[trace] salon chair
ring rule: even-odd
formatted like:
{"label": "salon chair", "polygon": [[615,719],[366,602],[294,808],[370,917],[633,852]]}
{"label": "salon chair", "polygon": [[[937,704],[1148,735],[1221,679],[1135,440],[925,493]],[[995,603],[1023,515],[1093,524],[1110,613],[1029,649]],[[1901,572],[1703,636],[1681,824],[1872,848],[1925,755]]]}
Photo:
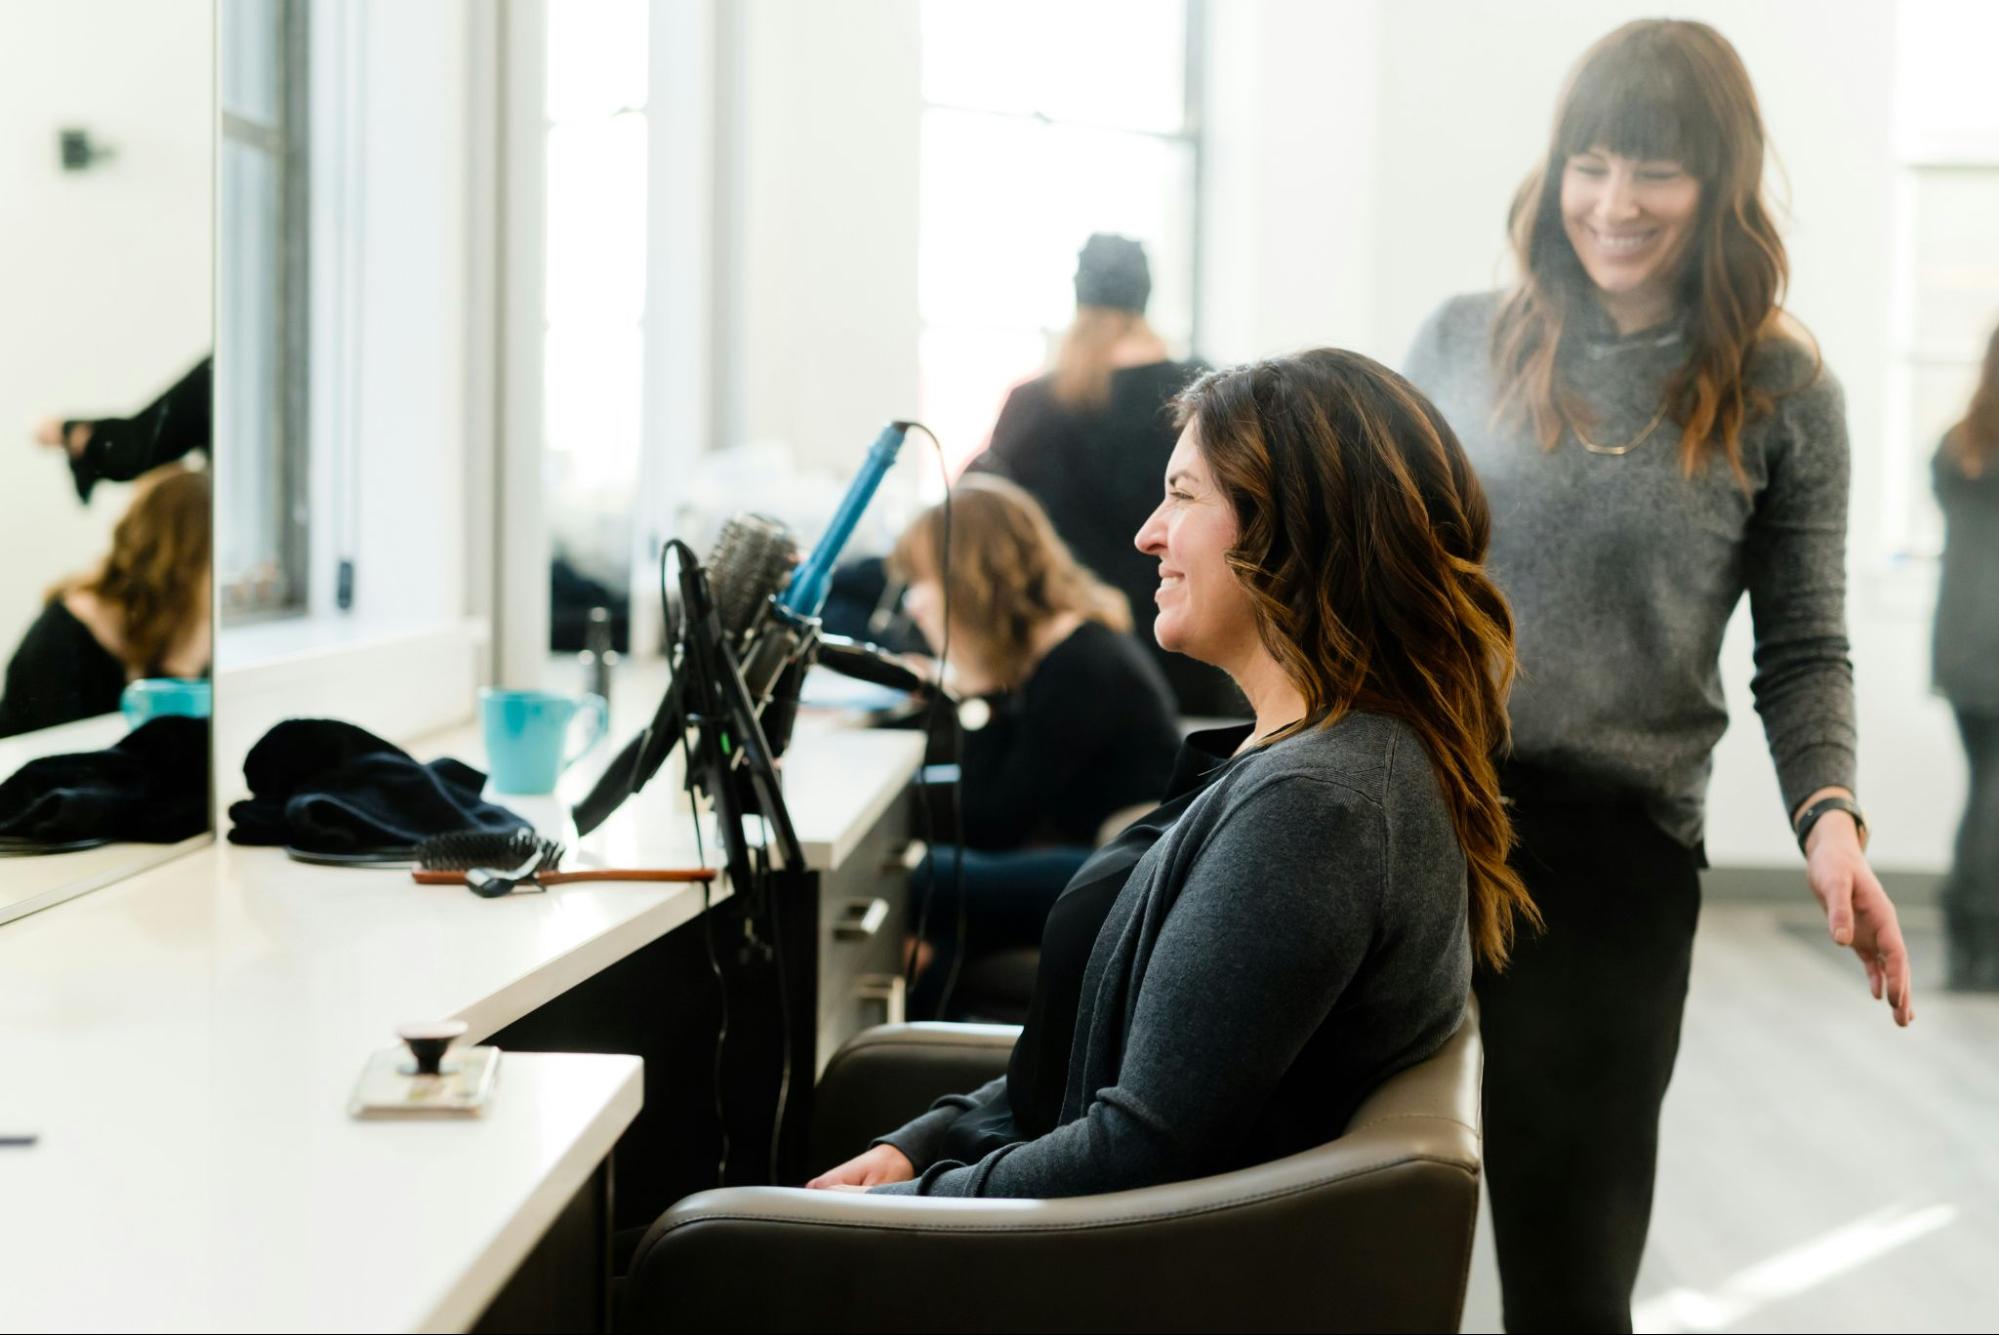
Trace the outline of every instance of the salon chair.
{"label": "salon chair", "polygon": [[[664,1331],[1457,1330],[1461,1313],[1478,1202],[1481,1051],[1474,1012],[1435,1056],[1387,1080],[1357,1111],[1344,1135],[1321,1147],[1266,1164],[1203,1179],[1097,1196],[1052,1200],[977,1200],[883,1197],[765,1187],[709,1191],[687,1198],[661,1216],[639,1247],[626,1288],[622,1329]],[[842,1161],[946,1092],[969,1090],[1004,1070],[1017,1030],[996,1026],[922,1024],[881,1027],[859,1035],[832,1058],[815,1097],[814,1169]]]}

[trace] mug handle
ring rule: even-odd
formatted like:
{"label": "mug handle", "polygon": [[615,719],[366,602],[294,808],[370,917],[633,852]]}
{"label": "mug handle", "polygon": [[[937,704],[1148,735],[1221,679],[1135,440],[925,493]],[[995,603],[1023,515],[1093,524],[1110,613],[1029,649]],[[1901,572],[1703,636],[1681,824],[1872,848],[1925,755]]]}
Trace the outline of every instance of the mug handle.
{"label": "mug handle", "polygon": [[563,769],[566,770],[594,748],[608,732],[608,704],[604,697],[594,694],[586,694],[580,697],[581,707],[591,718],[587,737],[583,744],[568,754],[563,761]]}

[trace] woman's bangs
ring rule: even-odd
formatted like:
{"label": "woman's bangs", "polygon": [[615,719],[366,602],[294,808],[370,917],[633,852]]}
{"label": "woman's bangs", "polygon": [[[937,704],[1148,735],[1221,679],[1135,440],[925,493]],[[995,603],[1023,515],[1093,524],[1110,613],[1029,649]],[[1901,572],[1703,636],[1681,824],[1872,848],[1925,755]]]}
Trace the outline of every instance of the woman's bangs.
{"label": "woman's bangs", "polygon": [[1563,109],[1555,143],[1561,159],[1598,149],[1639,161],[1673,161],[1701,179],[1714,179],[1724,151],[1718,119],[1687,69],[1678,62],[1647,57],[1628,49],[1606,52],[1579,73]]}

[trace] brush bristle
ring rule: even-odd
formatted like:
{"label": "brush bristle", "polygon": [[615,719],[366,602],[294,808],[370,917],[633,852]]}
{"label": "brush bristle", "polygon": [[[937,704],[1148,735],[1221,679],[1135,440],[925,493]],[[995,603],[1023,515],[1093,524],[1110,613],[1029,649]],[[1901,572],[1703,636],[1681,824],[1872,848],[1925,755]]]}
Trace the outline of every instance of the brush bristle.
{"label": "brush bristle", "polygon": [[560,842],[537,836],[531,828],[520,827],[508,832],[466,831],[430,837],[417,846],[416,854],[419,865],[426,870],[465,871],[476,869],[507,870],[518,866],[539,849],[542,869],[552,870],[557,867],[565,850]]}

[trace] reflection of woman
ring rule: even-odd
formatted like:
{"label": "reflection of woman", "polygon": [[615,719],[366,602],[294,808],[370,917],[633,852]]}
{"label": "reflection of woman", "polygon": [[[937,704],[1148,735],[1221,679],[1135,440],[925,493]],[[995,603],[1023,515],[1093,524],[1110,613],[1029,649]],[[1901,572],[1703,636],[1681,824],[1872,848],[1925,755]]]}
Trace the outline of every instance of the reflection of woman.
{"label": "reflection of woman", "polygon": [[0,702],[0,737],[115,711],[126,683],[145,676],[205,676],[210,659],[210,483],[207,474],[173,467],[141,481],[132,505],[115,527],[111,552],[94,572],[58,583],[10,661]]}
{"label": "reflection of woman", "polygon": [[98,480],[129,481],[157,467],[179,460],[193,450],[209,451],[212,432],[212,358],[205,357],[179,380],[133,417],[71,420],[51,419],[37,430],[38,442],[66,449],[79,498],[87,502]]}
{"label": "reflection of woman", "polygon": [[1953,869],[1944,889],[1950,987],[1965,990],[1999,990],[1999,330],[1995,330],[1987,349],[1980,382],[1966,417],[1945,436],[1933,463],[1933,483],[1947,523],[1935,628],[1934,661],[1936,686],[1954,709],[1970,767],[1969,794],[1957,836]]}
{"label": "reflection of woman", "polygon": [[1049,917],[1032,1009],[1005,1076],[966,1096],[954,1096],[810,1185],[937,1195],[1056,1197],[1107,1192],[1212,1174],[1294,1153],[1338,1136],[1355,1107],[1384,1077],[1431,1054],[1462,1021],[1474,956],[1499,965],[1526,897],[1504,858],[1511,839],[1491,756],[1504,739],[1504,685],[1512,664],[1508,610],[1481,567],[1489,526],[1484,498],[1448,424],[1407,382],[1361,356],[1326,350],[1214,373],[1185,393],[1186,428],[1166,467],[1166,495],[1136,539],[1160,570],[1154,630],[1159,643],[1224,668],[1252,703],[1255,722],[1190,737],[1166,803],[1107,844],[1079,871]]}
{"label": "reflection of woman", "polygon": [[1517,616],[1521,678],[1511,702],[1513,755],[1504,777],[1523,844],[1516,861],[1548,925],[1503,975],[1479,975],[1486,1046],[1485,1146],[1508,1328],[1630,1328],[1629,1300],[1649,1221],[1660,1106],[1677,1052],[1699,897],[1703,803],[1713,747],[1727,725],[1717,660],[1725,626],[1746,588],[1756,636],[1755,696],[1789,817],[1835,941],[1853,947],[1899,1024],[1912,1018],[1907,961],[1893,908],[1866,862],[1854,788],[1854,705],[1843,609],[1847,436],[1839,388],[1783,324],[1784,251],[1760,194],[1765,142],[1754,92],[1736,51],[1709,26],[1649,20],[1624,26],[1589,51],[1562,97],[1547,157],[1515,199],[1512,237],[1522,276],[1512,293],[1455,298],[1428,321],[1410,357],[1410,373],[1459,427],[1498,514],[1491,565]]}
{"label": "reflection of woman", "polygon": [[[1160,473],[1175,440],[1167,404],[1202,369],[1198,363],[1173,361],[1144,316],[1152,285],[1145,253],[1136,240],[1096,233],[1081,250],[1075,281],[1077,313],[1060,346],[1053,371],[1014,389],[1001,410],[988,448],[970,467],[1007,476],[1041,502],[1058,534],[1081,562],[1125,596],[1133,619],[1141,625],[1150,619],[1157,570],[1129,541],[1154,505]],[[1145,637],[1167,677],[1183,714],[1240,713],[1240,703],[1221,674],[1206,665],[1159,650]]]}
{"label": "reflection of woman", "polygon": [[[1123,598],[1076,564],[1031,496],[1000,478],[972,475],[954,490],[949,518],[949,649],[957,693],[987,698],[990,718],[963,733],[961,795],[965,842],[966,943],[972,952],[984,953],[1038,942],[1048,907],[1087,854],[1106,818],[1124,808],[1156,801],[1164,790],[1179,742],[1169,693],[1154,663],[1135,640]],[[934,648],[944,641],[945,513],[938,506],[922,514],[900,538],[889,561],[896,577],[907,582],[906,607]],[[957,906],[940,893],[926,935],[950,950]],[[932,869],[937,885],[955,886],[950,849],[940,849]]]}

